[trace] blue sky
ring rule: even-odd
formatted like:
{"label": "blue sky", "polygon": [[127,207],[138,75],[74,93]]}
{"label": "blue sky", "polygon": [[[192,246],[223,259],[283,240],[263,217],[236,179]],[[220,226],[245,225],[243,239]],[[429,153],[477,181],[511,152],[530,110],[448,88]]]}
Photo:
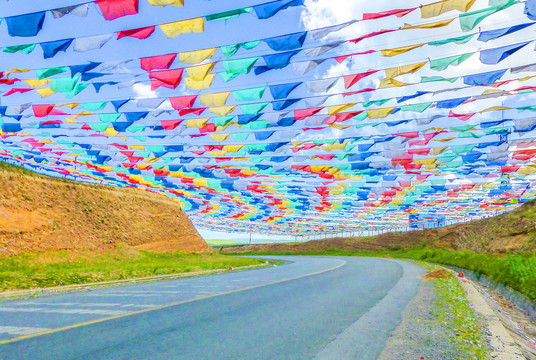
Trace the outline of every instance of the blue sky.
{"label": "blue sky", "polygon": [[[182,83],[175,91],[160,88],[154,92],[150,90],[145,72],[139,69],[138,58],[169,53],[175,53],[249,41],[305,30],[311,30],[362,18],[362,13],[420,6],[420,0],[374,2],[361,0],[305,0],[305,7],[292,7],[267,20],[259,20],[255,16],[246,14],[226,22],[206,22],[204,34],[186,34],[168,40],[158,28],[149,39],[141,40],[130,38],[109,41],[102,49],[81,53],[70,50],[47,60],[43,60],[41,49],[36,48],[30,55],[0,53],[1,71],[13,68],[41,68],[85,63],[89,61],[106,62],[133,60],[122,65],[126,71],[105,78],[116,81],[144,80],[130,88],[104,87],[98,95],[92,88],[88,88],[76,98],[76,102],[84,102],[132,98],[147,98],[173,96],[197,93],[187,90]],[[152,6],[145,0],[140,0],[139,14],[110,21],[104,20],[95,7],[91,5],[88,17],[82,18],[70,15],[55,20],[48,13],[42,31],[34,38],[13,38],[8,36],[5,21],[0,24],[0,44],[4,46],[96,35],[187,19],[258,4],[266,1],[231,1],[185,0],[185,7],[168,6],[164,8]],[[475,38],[463,46],[452,44],[435,48],[428,46],[394,57],[384,57],[377,53],[365,56],[359,56],[341,64],[325,62],[306,75],[297,76],[290,67],[260,75],[243,75],[226,85],[217,76],[209,91],[213,92],[288,82],[292,80],[306,81],[362,72],[368,69],[381,69],[471,52],[534,39],[535,27],[529,27],[512,35],[488,43],[478,42]],[[367,40],[356,45],[344,44],[329,56],[373,49],[377,50],[393,48],[463,35],[457,19],[448,26],[436,29],[400,31]],[[532,43],[497,65],[483,65],[476,54],[459,66],[448,68],[440,73],[426,68],[416,74],[404,75],[396,79],[408,83],[419,82],[420,77],[437,75],[451,77],[524,65],[534,56],[534,43]],[[306,47],[313,47],[325,42],[350,39],[385,28],[397,28],[405,23],[418,24],[451,18],[459,14],[456,10],[431,19],[421,19],[418,10],[400,19],[390,17],[374,21],[358,22],[319,41],[306,41]],[[318,132],[300,132],[298,128],[291,141],[338,138],[350,135],[386,135],[394,130],[383,124],[377,127],[343,130],[331,128]],[[76,4],[72,1],[19,2],[0,0],[0,17],[10,16]],[[475,30],[485,31],[527,22],[527,18],[523,13],[523,4],[517,4],[499,14],[484,20]],[[423,88],[422,84],[400,88],[385,89],[348,98],[331,97],[324,105],[373,100],[409,95]],[[533,95],[475,101],[454,109],[460,113],[477,111],[489,106],[500,105],[509,106],[532,105]],[[37,94],[18,94],[0,98],[0,105],[18,105],[30,102],[50,104],[66,102],[60,93],[41,100]],[[459,97],[480,95],[484,89],[474,87],[469,89],[424,95],[417,102],[434,101]],[[490,112],[462,124],[473,124],[486,120],[497,120],[511,113]],[[221,239],[227,237],[249,240],[249,234],[229,235],[203,230],[202,234],[210,238]],[[262,55],[269,49],[264,43],[251,51],[239,50],[239,57]],[[360,82],[361,87],[376,87],[382,77],[383,71]],[[411,122],[396,127],[396,132],[420,130],[424,126]],[[476,180],[445,174],[453,185],[469,184]],[[462,123],[446,118],[433,123],[439,127],[458,126]],[[416,114],[401,112],[389,117],[390,121],[409,119]],[[445,83],[427,83],[425,90],[432,92],[446,88]],[[488,0],[477,0],[470,11],[488,7]],[[297,97],[309,95],[303,86],[292,94]],[[343,91],[345,87],[340,83],[330,91],[334,93]],[[453,144],[459,145],[469,143],[472,139],[457,139]],[[121,111],[136,111],[134,104],[128,104]],[[299,54],[292,61],[306,60],[307,56]],[[504,86],[505,90],[520,87],[518,83]],[[435,110],[431,109],[421,116],[433,116]],[[190,143],[201,144],[201,140],[187,138]],[[267,238],[265,234],[256,233],[255,239]],[[171,109],[168,103],[163,103],[161,109]],[[212,60],[222,59],[221,53],[217,53]],[[29,78],[33,75],[21,74],[19,78]],[[534,85],[534,81],[529,80],[522,85]],[[503,79],[517,78],[508,73]],[[92,139],[97,142],[107,143],[105,139]],[[280,236],[273,239],[286,239]]]}

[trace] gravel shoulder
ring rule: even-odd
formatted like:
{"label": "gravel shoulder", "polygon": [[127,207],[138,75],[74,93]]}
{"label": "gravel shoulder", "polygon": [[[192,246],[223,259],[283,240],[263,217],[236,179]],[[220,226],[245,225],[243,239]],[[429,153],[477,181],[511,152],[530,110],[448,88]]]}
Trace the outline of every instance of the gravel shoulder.
{"label": "gravel shoulder", "polygon": [[457,279],[451,276],[445,279],[424,279],[415,298],[409,303],[404,312],[403,320],[390,336],[383,351],[378,359],[382,360],[425,359],[444,360],[473,359],[487,359],[490,352],[490,348],[485,336],[484,319],[472,310]]}

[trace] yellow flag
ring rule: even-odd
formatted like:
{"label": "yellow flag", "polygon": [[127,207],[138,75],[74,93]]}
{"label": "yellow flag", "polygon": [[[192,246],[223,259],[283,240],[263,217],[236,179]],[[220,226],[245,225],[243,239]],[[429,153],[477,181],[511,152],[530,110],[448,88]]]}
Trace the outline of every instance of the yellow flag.
{"label": "yellow flag", "polygon": [[108,136],[115,137],[119,132],[115,130],[112,126],[109,126],[103,133],[104,136]]}
{"label": "yellow flag", "polygon": [[335,150],[341,150],[345,148],[347,143],[347,141],[345,141],[342,143],[337,142],[333,144],[325,144],[328,151]]}
{"label": "yellow flag", "polygon": [[430,165],[435,163],[436,159],[437,158],[423,158],[419,159],[414,159],[414,163],[418,165],[420,164],[425,165]]}
{"label": "yellow flag", "polygon": [[386,49],[380,51],[383,56],[390,57],[395,56],[406,52],[423,46],[426,43],[422,43],[420,44],[412,45],[408,46],[390,49]]}
{"label": "yellow flag", "polygon": [[195,81],[203,81],[214,67],[215,63],[210,63],[191,67],[187,67],[186,70],[189,76]]}
{"label": "yellow flag", "polygon": [[380,118],[384,118],[390,114],[395,108],[396,107],[391,107],[387,108],[383,108],[377,109],[367,110],[367,114],[368,118],[373,119]]}
{"label": "yellow flag", "polygon": [[333,167],[329,169],[328,172],[330,175],[334,175],[340,172],[341,172],[341,170],[337,168],[333,168]]}
{"label": "yellow flag", "polygon": [[175,22],[159,25],[160,28],[168,38],[174,38],[182,34],[189,33],[200,33],[204,31],[204,22],[202,17],[197,18]]}
{"label": "yellow flag", "polygon": [[184,6],[184,0],[148,0],[149,3],[154,6],[161,6],[163,7],[167,5],[174,5],[180,7]]}
{"label": "yellow flag", "polygon": [[493,107],[489,107],[480,111],[479,113],[482,113],[496,111],[508,110],[512,108],[509,107],[499,106],[491,106]]}
{"label": "yellow flag", "polygon": [[311,165],[311,171],[314,172],[323,172],[329,170],[330,166],[328,165]]}
{"label": "yellow flag", "polygon": [[449,138],[443,138],[437,139],[433,139],[433,141],[437,141],[446,142],[456,139],[455,137],[451,137]]}
{"label": "yellow flag", "polygon": [[244,145],[226,145],[225,144],[224,149],[227,153],[235,153],[239,151]]}
{"label": "yellow flag", "polygon": [[426,62],[420,62],[422,63],[418,63],[401,66],[385,69],[385,74],[387,78],[393,78],[400,75],[411,73],[413,73],[417,71],[425,65],[428,63]]}
{"label": "yellow flag", "polygon": [[130,148],[136,150],[145,150],[145,146],[143,145],[129,145]]}
{"label": "yellow flag", "polygon": [[5,72],[6,76],[7,76],[12,73],[20,73],[25,72],[33,70],[31,69],[16,68],[9,71]]}
{"label": "yellow flag", "polygon": [[196,81],[192,78],[188,77],[184,78],[184,80],[186,87],[190,90],[202,90],[210,87],[213,80],[215,74],[211,73],[206,76],[204,80],[200,81]]}
{"label": "yellow flag", "polygon": [[497,93],[501,93],[505,90],[497,89],[488,89],[486,90],[481,94],[484,95]]}
{"label": "yellow flag", "polygon": [[179,61],[190,64],[197,64],[213,56],[217,48],[207,48],[209,49],[205,49],[199,50],[180,53],[179,54]]}
{"label": "yellow flag", "polygon": [[101,166],[103,165],[99,166],[100,169],[106,171],[106,172],[110,172],[113,171],[113,168],[109,166]]}
{"label": "yellow flag", "polygon": [[202,187],[206,187],[207,185],[207,180],[204,178],[194,178],[193,181],[194,185],[200,186]]}
{"label": "yellow flag", "polygon": [[214,114],[221,116],[225,116],[234,110],[237,107],[234,105],[230,105],[232,106],[228,106],[210,107],[208,111]]}
{"label": "yellow flag", "polygon": [[526,81],[531,79],[535,77],[536,77],[536,75],[532,75],[534,76],[527,76],[519,79],[519,81]]}
{"label": "yellow flag", "polygon": [[467,12],[471,7],[474,4],[475,0],[443,0],[430,4],[421,6],[421,18],[428,18],[437,16],[449,11],[456,10],[463,12]]}
{"label": "yellow flag", "polygon": [[[220,142],[226,140],[230,134],[228,133],[223,133],[219,134],[209,134],[210,137],[215,140]],[[223,155],[226,153],[224,152],[222,155]]]}
{"label": "yellow flag", "polygon": [[40,88],[35,90],[42,96],[40,97],[47,97],[51,95],[55,94],[55,92],[49,88]]}
{"label": "yellow flag", "polygon": [[528,175],[532,174],[532,173],[536,172],[536,167],[533,165],[527,165],[529,166],[525,166],[519,169],[518,172],[519,174]]}
{"label": "yellow flag", "polygon": [[406,83],[390,78],[385,78],[381,80],[379,85],[378,88],[380,89],[394,87],[398,87],[407,86],[411,84]]}
{"label": "yellow flag", "polygon": [[68,117],[66,117],[66,122],[69,123],[78,123],[72,119]]}
{"label": "yellow flag", "polygon": [[405,24],[402,28],[403,30],[410,29],[426,29],[443,27],[448,25],[455,19],[453,18],[454,19],[450,19],[419,25],[415,25]]}
{"label": "yellow flag", "polygon": [[55,105],[56,107],[61,106],[66,106],[70,108],[70,109],[74,109],[76,107],[80,105],[80,103],[71,103],[67,104],[59,104]]}
{"label": "yellow flag", "polygon": [[202,105],[207,106],[224,106],[229,96],[230,92],[222,92],[220,93],[216,93],[200,95],[199,98]]}
{"label": "yellow flag", "polygon": [[84,116],[92,115],[95,113],[91,112],[84,111],[82,112],[77,114],[73,114],[72,117],[76,119],[79,117]]}
{"label": "yellow flag", "polygon": [[343,130],[352,126],[354,125],[348,125],[338,124],[334,123],[336,124],[330,124],[327,126],[335,128],[342,130]]}
{"label": "yellow flag", "polygon": [[194,119],[188,119],[186,120],[187,124],[187,128],[200,128],[204,127],[210,118],[198,118]]}
{"label": "yellow flag", "polygon": [[44,79],[25,79],[24,81],[32,88],[37,88],[45,85],[50,83],[51,81],[51,79],[46,78]]}
{"label": "yellow flag", "polygon": [[357,104],[355,103],[348,103],[350,104],[345,104],[330,106],[327,107],[327,110],[329,115],[333,115],[349,108],[350,108]]}

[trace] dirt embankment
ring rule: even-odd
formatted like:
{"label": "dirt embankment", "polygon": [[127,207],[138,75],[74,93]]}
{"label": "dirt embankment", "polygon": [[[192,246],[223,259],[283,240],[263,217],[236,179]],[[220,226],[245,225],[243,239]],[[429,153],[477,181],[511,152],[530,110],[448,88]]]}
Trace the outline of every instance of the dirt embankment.
{"label": "dirt embankment", "polygon": [[388,250],[417,247],[425,244],[439,248],[457,250],[469,250],[479,253],[499,254],[508,252],[525,253],[536,253],[536,201],[530,201],[514,211],[498,216],[440,228],[398,233],[389,233],[368,237],[329,238],[293,244],[280,244],[248,245],[223,249],[223,252],[248,252],[252,251],[271,252],[312,252],[334,250],[361,251]]}
{"label": "dirt embankment", "polygon": [[141,249],[157,251],[165,251],[206,252],[211,251],[177,203],[158,195],[135,189],[124,189],[95,185],[90,185],[33,174],[22,169],[0,163],[0,257],[29,252],[71,249],[99,249],[115,246],[122,243]]}

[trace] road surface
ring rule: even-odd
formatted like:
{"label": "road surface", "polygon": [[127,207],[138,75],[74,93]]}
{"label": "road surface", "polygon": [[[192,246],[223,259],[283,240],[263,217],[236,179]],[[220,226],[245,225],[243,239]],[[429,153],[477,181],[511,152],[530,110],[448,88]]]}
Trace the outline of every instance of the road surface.
{"label": "road surface", "polygon": [[380,354],[391,331],[400,323],[405,306],[416,295],[424,269],[410,263],[387,259],[344,257],[275,257],[287,261],[286,265],[198,277],[160,281],[13,300],[0,301],[0,359],[78,359],[167,359],[374,359]]}

